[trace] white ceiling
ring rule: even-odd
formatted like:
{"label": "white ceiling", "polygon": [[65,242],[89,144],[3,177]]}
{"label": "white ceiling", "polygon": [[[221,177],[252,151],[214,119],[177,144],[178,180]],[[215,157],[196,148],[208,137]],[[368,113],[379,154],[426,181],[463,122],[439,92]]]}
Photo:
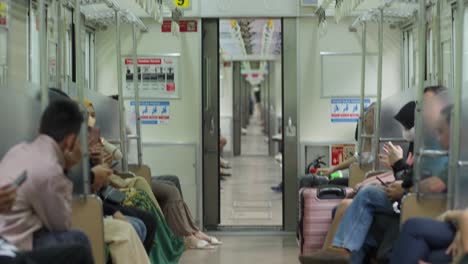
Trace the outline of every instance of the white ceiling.
{"label": "white ceiling", "polygon": [[[221,19],[219,24],[220,36],[220,47],[225,54],[231,57],[242,56],[244,55],[241,49],[241,46],[238,39],[233,36],[232,32],[231,19]],[[244,44],[248,45],[249,40],[252,45],[251,52],[247,51],[247,55],[261,55],[262,45],[262,41],[264,26],[268,23],[270,19],[236,19],[238,24],[250,21],[249,32],[250,37],[248,36],[244,36]],[[281,54],[281,32],[282,32],[280,19],[273,19],[274,31],[270,47],[264,55],[269,56]]]}

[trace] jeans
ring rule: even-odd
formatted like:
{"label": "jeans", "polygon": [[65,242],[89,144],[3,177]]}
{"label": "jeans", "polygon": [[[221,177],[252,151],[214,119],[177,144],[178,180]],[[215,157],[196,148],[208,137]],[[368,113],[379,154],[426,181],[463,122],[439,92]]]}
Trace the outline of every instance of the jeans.
{"label": "jeans", "polygon": [[36,249],[42,248],[53,247],[61,245],[76,245],[76,244],[85,246],[90,247],[90,243],[87,236],[83,232],[78,230],[60,231],[46,231],[45,228],[34,233],[33,240],[33,248]]}
{"label": "jeans", "polygon": [[390,210],[393,208],[391,199],[390,201],[382,188],[372,185],[362,187],[345,213],[334,237],[332,245],[336,247],[345,248],[352,252],[360,250],[364,244],[373,221],[374,211],[377,209],[385,209]]}
{"label": "jeans", "polygon": [[378,245],[377,241],[375,240],[371,234],[368,234],[363,245],[360,249],[356,251],[352,251],[350,256],[350,260],[352,264],[357,264],[368,263],[368,261],[366,261],[368,257],[369,252],[373,249],[375,249]]}
{"label": "jeans", "polygon": [[94,264],[93,257],[89,245],[69,244],[71,245],[63,245],[38,249],[31,251],[18,253],[16,257],[10,257],[0,256],[0,263],[5,264],[61,264],[65,263],[70,264]]}
{"label": "jeans", "polygon": [[452,242],[455,236],[456,232],[455,228],[450,223],[442,222],[425,218],[414,218],[408,220],[402,227],[399,238],[394,247],[390,263],[395,264],[418,263],[419,260],[428,261],[433,261],[430,263],[451,263],[451,256],[445,254],[445,251]]}
{"label": "jeans", "polygon": [[147,234],[147,230],[145,224],[139,219],[135,217],[129,216],[125,216],[127,220],[128,220],[135,230],[141,241],[144,242]]}

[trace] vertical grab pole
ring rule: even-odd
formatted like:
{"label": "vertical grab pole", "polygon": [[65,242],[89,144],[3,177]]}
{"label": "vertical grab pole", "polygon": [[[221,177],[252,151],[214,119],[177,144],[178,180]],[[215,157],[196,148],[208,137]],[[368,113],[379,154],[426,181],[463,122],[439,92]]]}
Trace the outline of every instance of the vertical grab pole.
{"label": "vertical grab pole", "polygon": [[137,140],[137,148],[138,162],[138,166],[142,166],[142,147],[141,126],[141,120],[139,106],[139,100],[140,102],[139,93],[138,78],[137,74],[138,70],[137,57],[137,26],[135,22],[132,27],[133,39],[133,66],[134,70],[133,79],[135,103],[136,126]]}
{"label": "vertical grab pole", "polygon": [[62,84],[62,78],[63,70],[62,68],[64,64],[62,60],[63,56],[62,51],[64,50],[62,44],[64,40],[62,18],[62,1],[58,0],[60,1],[57,1],[57,22],[56,20],[57,26],[57,48],[56,69],[56,82],[57,88],[61,90],[63,89]]}
{"label": "vertical grab pole", "polygon": [[[366,42],[367,26],[365,21],[362,21],[362,49],[361,72],[361,80],[360,99],[361,97],[360,106],[360,117],[358,125],[358,148],[359,156],[362,152],[363,144],[362,134],[363,134],[364,115],[364,111],[365,89],[365,79],[366,73],[365,75],[366,65]],[[361,164],[361,159],[359,159],[359,164]]]}
{"label": "vertical grab pole", "polygon": [[442,49],[441,32],[442,29],[441,24],[441,1],[436,1],[436,12],[435,23],[436,31],[435,29],[436,35],[436,43],[435,47],[437,63],[437,82],[439,85],[443,85],[443,61],[442,63],[443,58],[442,53],[443,53]]}
{"label": "vertical grab pole", "polygon": [[74,11],[75,23],[75,44],[76,50],[75,54],[76,66],[76,84],[78,96],[82,111],[83,115],[85,118],[85,122],[83,122],[81,129],[80,138],[82,151],[83,155],[82,164],[82,173],[84,185],[84,194],[89,194],[90,190],[89,171],[90,171],[89,164],[88,141],[88,121],[87,123],[88,116],[87,109],[83,108],[84,106],[84,97],[83,78],[83,74],[82,37],[82,30],[80,6],[80,0],[75,0],[75,7]]}
{"label": "vertical grab pole", "polygon": [[126,125],[125,118],[124,105],[122,81],[122,72],[121,49],[120,26],[120,13],[117,9],[115,12],[116,32],[116,49],[117,71],[117,77],[119,100],[119,113],[120,131],[121,151],[123,155],[122,164],[122,168],[124,172],[128,171],[128,165],[127,142]]}
{"label": "vertical grab pole", "polygon": [[380,140],[380,118],[382,95],[382,84],[383,79],[382,78],[383,56],[383,26],[384,12],[383,8],[379,8],[379,23],[378,46],[378,73],[376,107],[374,114],[374,124],[373,151],[374,157],[373,170],[375,170],[379,163],[379,157],[378,159]]}
{"label": "vertical grab pole", "polygon": [[39,61],[40,69],[40,79],[41,101],[41,106],[43,111],[47,107],[48,103],[48,75],[47,77],[48,72],[47,47],[47,32],[45,20],[46,18],[46,11],[45,0],[39,0],[39,41],[40,63]]}
{"label": "vertical grab pole", "polygon": [[415,166],[414,183],[416,193],[419,193],[419,181],[421,178],[421,170],[422,150],[424,149],[423,124],[423,119],[424,103],[423,99],[424,87],[424,83],[425,79],[424,72],[426,60],[425,52],[426,48],[426,4],[425,0],[419,0],[418,29],[418,78],[417,101],[415,116]]}
{"label": "vertical grab pole", "polygon": [[[463,78],[463,52],[464,14],[465,10],[464,5],[464,0],[458,0],[457,3],[456,29],[455,34],[455,69],[454,104],[451,122],[451,127],[449,161],[449,176],[448,205],[450,209],[454,208],[459,208],[463,203],[460,204],[460,188],[463,187],[462,183],[458,174],[459,168],[458,163],[460,159],[460,147],[459,143],[460,137],[460,129],[461,107],[462,100]],[[455,195],[453,199],[450,194]]]}

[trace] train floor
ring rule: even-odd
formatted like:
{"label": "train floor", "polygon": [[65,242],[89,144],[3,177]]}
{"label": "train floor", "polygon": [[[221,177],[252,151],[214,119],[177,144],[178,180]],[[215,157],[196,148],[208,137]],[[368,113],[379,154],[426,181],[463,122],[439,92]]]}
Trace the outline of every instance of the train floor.
{"label": "train floor", "polygon": [[221,181],[221,226],[282,226],[282,194],[272,191],[271,186],[274,186],[281,182],[282,176],[282,170],[279,164],[276,162],[274,157],[268,156],[268,145],[262,132],[261,123],[259,120],[258,115],[254,115],[247,129],[247,134],[242,136],[242,155],[237,157],[225,158],[230,162],[232,175]]}
{"label": "train floor", "polygon": [[197,263],[210,264],[229,264],[252,263],[284,264],[289,263],[299,263],[298,259],[299,251],[294,235],[263,235],[260,233],[257,235],[214,234],[225,243],[216,249],[206,250],[189,250],[184,253],[179,263],[182,264],[193,264]]}

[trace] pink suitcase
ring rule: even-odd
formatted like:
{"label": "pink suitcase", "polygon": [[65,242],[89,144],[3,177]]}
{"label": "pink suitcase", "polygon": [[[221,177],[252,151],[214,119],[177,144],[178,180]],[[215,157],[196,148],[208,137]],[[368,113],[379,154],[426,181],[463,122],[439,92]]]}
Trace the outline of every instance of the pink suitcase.
{"label": "pink suitcase", "polygon": [[302,188],[299,192],[299,213],[298,236],[302,255],[308,255],[322,248],[330,225],[332,220],[332,209],[339,204],[340,201],[346,197],[347,193],[351,192],[352,189],[344,186],[330,185],[323,185],[315,188]]}

